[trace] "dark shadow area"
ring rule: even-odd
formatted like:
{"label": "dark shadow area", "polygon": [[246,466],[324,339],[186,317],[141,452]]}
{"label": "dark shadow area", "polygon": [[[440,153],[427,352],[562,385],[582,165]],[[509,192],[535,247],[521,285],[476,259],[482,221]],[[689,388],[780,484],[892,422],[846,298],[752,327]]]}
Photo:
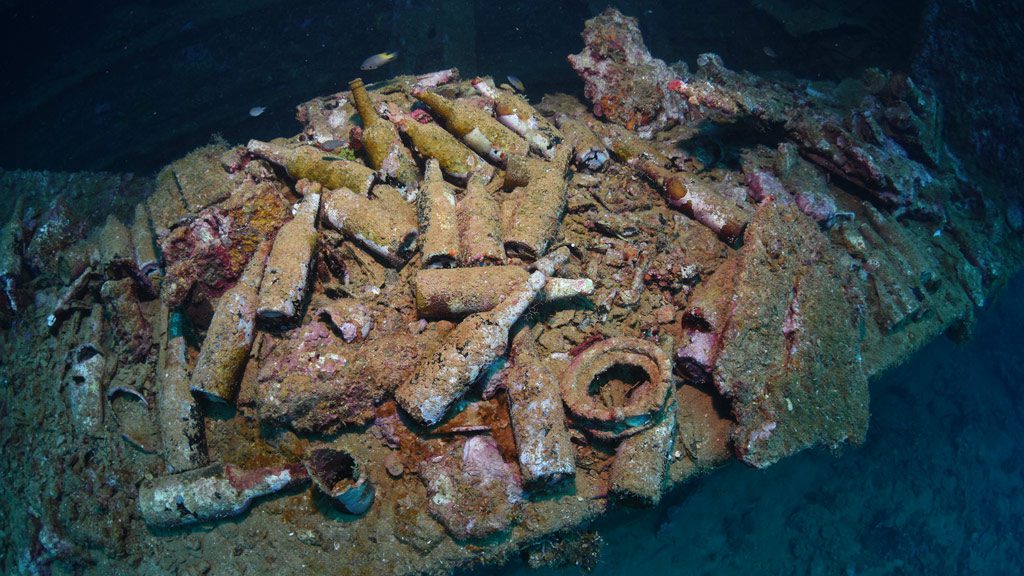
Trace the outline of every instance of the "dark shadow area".
{"label": "dark shadow area", "polygon": [[[13,0],[0,6],[0,46],[8,56],[0,80],[0,168],[131,171],[147,175],[218,135],[234,143],[294,134],[299,130],[294,106],[311,98],[345,89],[348,80],[360,75],[370,83],[405,73],[420,73],[457,65],[465,76],[488,74],[503,80],[508,73],[520,77],[534,100],[550,92],[580,93],[583,87],[564,58],[582,48],[583,21],[604,9],[609,3],[577,0],[496,3],[430,0],[416,3],[370,0],[363,2],[315,0],[301,3],[267,0],[199,3],[102,0],[88,3]],[[700,52],[717,51],[730,67],[762,72],[777,70],[807,78],[838,78],[855,74],[866,66],[909,69],[920,20],[922,0],[893,4],[874,0],[864,3],[855,18],[843,11],[827,29],[791,34],[778,17],[748,2],[685,3],[654,1],[627,1],[610,3],[638,20],[651,54],[670,62],[682,60],[692,63]],[[368,55],[397,49],[399,58],[375,71],[358,70]],[[256,105],[267,109],[256,117],[248,112]]]}

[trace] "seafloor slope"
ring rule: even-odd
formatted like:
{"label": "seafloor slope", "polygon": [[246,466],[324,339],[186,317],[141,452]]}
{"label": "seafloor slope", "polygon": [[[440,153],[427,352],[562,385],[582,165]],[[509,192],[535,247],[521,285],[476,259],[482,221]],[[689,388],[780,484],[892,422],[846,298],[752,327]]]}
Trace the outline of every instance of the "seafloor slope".
{"label": "seafloor slope", "polygon": [[154,179],[7,172],[1,182],[19,201],[0,236],[3,331],[3,428],[5,500],[4,563],[9,572],[182,573],[417,573],[502,560],[523,549],[533,564],[592,563],[598,549],[578,530],[617,504],[656,504],[665,490],[734,458],[761,468],[811,446],[862,442],[868,427],[868,381],[942,333],[968,338],[976,309],[1019,268],[1024,214],[1019,203],[966,171],[943,142],[939,100],[904,75],[875,70],[836,85],[772,80],[730,70],[715,54],[701,55],[695,72],[651,57],[634,21],[610,10],[586,23],[584,51],[568,59],[583,80],[589,105],[555,94],[535,105],[488,79],[461,80],[456,69],[362,86],[299,105],[300,135],[240,147],[217,141],[167,165]]}

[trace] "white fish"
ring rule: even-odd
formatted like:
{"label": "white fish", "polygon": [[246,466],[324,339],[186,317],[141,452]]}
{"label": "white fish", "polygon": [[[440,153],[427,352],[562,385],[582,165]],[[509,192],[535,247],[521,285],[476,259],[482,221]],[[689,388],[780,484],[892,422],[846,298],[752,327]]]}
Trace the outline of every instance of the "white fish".
{"label": "white fish", "polygon": [[517,76],[509,74],[511,75],[507,75],[507,79],[510,85],[517,91],[521,93],[525,93],[525,86],[521,80]]}
{"label": "white fish", "polygon": [[393,60],[398,57],[398,52],[385,52],[376,54],[369,57],[361,64],[360,69],[363,70],[374,70]]}
{"label": "white fish", "polygon": [[249,109],[249,115],[252,117],[257,117],[264,113],[267,107],[259,106],[255,106]]}

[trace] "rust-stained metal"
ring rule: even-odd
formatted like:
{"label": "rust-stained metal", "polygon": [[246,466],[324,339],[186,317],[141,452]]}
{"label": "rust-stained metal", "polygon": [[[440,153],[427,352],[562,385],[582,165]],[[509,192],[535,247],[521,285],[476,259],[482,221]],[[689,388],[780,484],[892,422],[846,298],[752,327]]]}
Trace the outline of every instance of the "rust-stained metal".
{"label": "rust-stained metal", "polygon": [[[561,377],[561,390],[564,403],[574,421],[595,437],[603,439],[618,439],[627,437],[647,429],[659,422],[665,411],[667,401],[674,388],[672,376],[672,362],[656,344],[636,338],[621,337],[603,340],[587,348],[574,358]],[[641,370],[644,379],[629,394],[627,403],[623,405],[607,405],[590,393],[591,388],[599,378],[606,376],[614,370],[624,368]]]}

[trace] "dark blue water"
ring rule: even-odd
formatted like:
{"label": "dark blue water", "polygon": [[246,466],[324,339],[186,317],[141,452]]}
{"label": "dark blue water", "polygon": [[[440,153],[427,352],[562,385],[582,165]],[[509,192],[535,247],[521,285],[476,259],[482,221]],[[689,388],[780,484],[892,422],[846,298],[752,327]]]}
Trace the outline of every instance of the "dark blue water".
{"label": "dark blue water", "polygon": [[[582,86],[564,58],[582,48],[583,22],[603,10],[608,3],[573,0],[549,2],[502,2],[421,0],[202,2],[80,2],[11,0],[0,5],[0,48],[6,56],[0,83],[0,165],[6,168],[153,172],[218,134],[233,142],[295,134],[294,105],[345,88],[367,55],[398,49],[400,58],[379,70],[362,74],[369,81],[457,66],[465,77],[519,75],[534,98],[553,92],[581,93]],[[908,70],[918,41],[922,0],[896,3],[868,1],[871,26],[836,23],[827,31],[813,31],[796,38],[782,24],[747,2],[702,2],[698,10],[685,3],[633,0],[615,3],[624,13],[637,17],[651,52],[666,61],[693,60],[702,52],[717,51],[731,67],[756,71],[781,70],[803,77],[840,78],[855,75],[868,65]],[[257,104],[268,111],[255,119],[246,112]]]}

